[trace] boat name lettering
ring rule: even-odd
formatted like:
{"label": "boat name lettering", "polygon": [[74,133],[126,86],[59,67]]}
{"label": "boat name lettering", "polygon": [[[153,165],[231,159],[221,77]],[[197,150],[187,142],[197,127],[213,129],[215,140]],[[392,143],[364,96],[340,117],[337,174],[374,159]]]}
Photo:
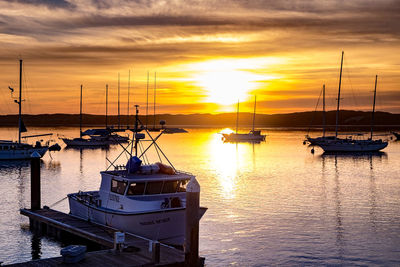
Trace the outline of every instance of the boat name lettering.
{"label": "boat name lettering", "polygon": [[156,224],[165,223],[170,221],[170,218],[169,217],[167,218],[155,220],[144,222],[140,222],[141,225],[152,225]]}

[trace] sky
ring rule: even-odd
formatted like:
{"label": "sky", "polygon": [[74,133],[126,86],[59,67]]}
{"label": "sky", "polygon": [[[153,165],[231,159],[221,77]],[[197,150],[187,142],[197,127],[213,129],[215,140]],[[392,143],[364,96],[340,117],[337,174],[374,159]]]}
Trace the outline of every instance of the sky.
{"label": "sky", "polygon": [[[377,110],[400,113],[400,0],[311,0],[307,1],[271,0],[142,0],[130,1],[108,0],[0,0],[0,114],[13,114],[19,111],[12,99],[17,93],[11,95],[8,86],[18,89],[19,83],[19,59],[23,58],[23,112],[31,114],[56,113],[79,113],[79,86],[83,84],[83,113],[105,114],[105,87],[109,86],[109,114],[118,114],[118,73],[120,77],[120,113],[127,114],[128,86],[131,112],[134,104],[140,105],[140,114],[146,114],[146,101],[150,106],[147,113],[153,113],[154,91],[156,86],[156,113],[181,114],[235,112],[238,100],[241,112],[252,112],[255,95],[257,99],[257,113],[275,114],[315,110],[323,84],[326,85],[327,109],[334,109],[337,97],[341,52],[344,51],[341,108],[346,109],[371,110],[375,76],[378,75],[377,98]],[[321,109],[321,98],[317,109]]]}

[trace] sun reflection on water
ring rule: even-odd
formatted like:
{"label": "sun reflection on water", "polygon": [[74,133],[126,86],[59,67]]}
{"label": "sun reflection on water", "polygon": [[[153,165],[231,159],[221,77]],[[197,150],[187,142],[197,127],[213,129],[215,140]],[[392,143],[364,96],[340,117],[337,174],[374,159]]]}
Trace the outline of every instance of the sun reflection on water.
{"label": "sun reflection on water", "polygon": [[[208,145],[208,149],[212,158],[210,167],[215,170],[220,187],[220,191],[223,198],[228,199],[233,199],[235,198],[240,186],[240,175],[246,168],[246,161],[249,157],[248,144],[228,143],[223,143],[221,134],[216,133],[212,137]],[[220,132],[228,131],[231,129],[225,129]]]}

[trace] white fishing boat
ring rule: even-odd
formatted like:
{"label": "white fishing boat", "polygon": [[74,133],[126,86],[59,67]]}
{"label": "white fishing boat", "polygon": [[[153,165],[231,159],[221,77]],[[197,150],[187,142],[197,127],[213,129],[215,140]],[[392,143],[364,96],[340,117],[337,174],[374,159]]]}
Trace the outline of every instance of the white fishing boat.
{"label": "white fishing boat", "polygon": [[[51,134],[28,136],[23,137],[22,133],[27,131],[22,119],[22,102],[24,101],[22,98],[22,75],[23,59],[19,60],[20,64],[19,90],[19,97],[13,101],[18,104],[19,108],[19,118],[18,137],[18,141],[0,140],[0,160],[15,160],[28,159],[31,157],[32,153],[37,152],[42,158],[47,151],[49,147],[46,145],[42,145],[42,143],[38,141],[33,145],[21,142],[21,138],[38,137],[42,136],[51,135]],[[11,94],[14,92],[14,88],[9,87]]]}
{"label": "white fishing boat", "polygon": [[248,133],[238,133],[239,110],[239,103],[238,101],[237,108],[236,133],[223,133],[223,140],[226,142],[259,142],[264,141],[266,136],[261,134],[261,130],[255,130],[255,125],[256,105],[256,95],[255,97],[253,119],[252,130]]}
{"label": "white fishing boat", "polygon": [[[176,170],[173,166],[160,163],[143,165],[141,159],[145,160],[148,149],[152,146],[158,150],[157,154],[165,155],[155,142],[161,134],[154,139],[150,135],[149,131],[145,130],[147,134],[153,142],[145,149],[140,145],[140,141],[145,138],[145,134],[138,132],[138,111],[136,111],[136,118],[134,140],[124,149],[123,153],[127,153],[131,156],[125,167],[117,166],[111,163],[110,167],[114,166],[115,170],[106,170],[101,172],[101,185],[98,191],[79,192],[68,195],[71,214],[78,217],[98,223],[106,225],[151,239],[174,245],[182,245],[184,241],[185,229],[186,186],[190,180],[195,180],[194,174]],[[201,206],[199,220],[207,209]],[[139,148],[143,149],[138,157],[138,152]],[[135,151],[135,156],[131,155],[131,150]]]}
{"label": "white fishing boat", "polygon": [[[370,137],[367,139],[356,139],[351,136],[346,138],[338,138],[338,127],[340,106],[341,80],[342,76],[343,60],[344,52],[342,52],[340,73],[339,82],[337,102],[336,121],[336,125],[335,138],[323,138],[317,141],[315,141],[315,145],[319,146],[326,152],[374,152],[379,151],[385,148],[388,144],[388,142],[381,139],[373,140],[373,131],[375,108],[376,97],[377,81],[377,76],[376,74],[373,104],[371,122],[371,128]],[[359,134],[354,136],[361,136]]]}

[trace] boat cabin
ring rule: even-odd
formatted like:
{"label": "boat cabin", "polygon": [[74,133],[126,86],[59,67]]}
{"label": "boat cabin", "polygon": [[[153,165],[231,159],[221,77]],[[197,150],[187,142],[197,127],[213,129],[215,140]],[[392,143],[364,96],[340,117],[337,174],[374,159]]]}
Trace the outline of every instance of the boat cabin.
{"label": "boat cabin", "polygon": [[[101,200],[104,205],[107,201],[107,208],[115,209],[134,210],[138,209],[143,210],[151,210],[163,208],[180,208],[184,206],[186,187],[193,175],[185,172],[177,172],[171,175],[160,173],[151,174],[129,173],[125,170],[101,171],[102,179],[99,194]],[[137,206],[132,202],[136,202]]]}

